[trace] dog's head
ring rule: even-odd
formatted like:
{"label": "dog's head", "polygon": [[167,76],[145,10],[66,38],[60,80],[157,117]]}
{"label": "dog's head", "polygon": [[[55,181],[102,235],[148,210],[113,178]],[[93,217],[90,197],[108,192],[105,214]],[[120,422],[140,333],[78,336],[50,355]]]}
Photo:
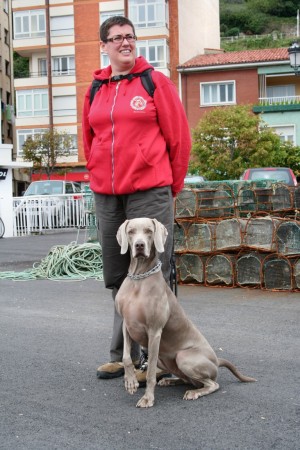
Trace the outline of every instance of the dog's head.
{"label": "dog's head", "polygon": [[121,248],[121,254],[126,254],[129,245],[133,258],[143,257],[149,258],[153,244],[157,252],[162,253],[164,250],[164,246],[168,233],[164,225],[155,219],[143,218],[136,218],[138,219],[127,220],[120,226],[117,235],[117,240]]}

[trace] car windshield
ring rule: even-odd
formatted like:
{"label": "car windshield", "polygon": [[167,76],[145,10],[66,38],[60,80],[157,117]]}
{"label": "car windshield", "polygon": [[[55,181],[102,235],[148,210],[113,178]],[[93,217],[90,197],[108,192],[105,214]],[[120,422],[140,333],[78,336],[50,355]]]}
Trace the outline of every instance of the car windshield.
{"label": "car windshield", "polygon": [[33,182],[28,188],[25,194],[26,195],[46,195],[59,194],[63,194],[63,182],[61,181],[53,181],[49,182],[45,181],[46,182]]}
{"label": "car windshield", "polygon": [[286,183],[290,183],[289,173],[288,175],[287,171],[274,170],[266,171],[268,170],[262,171],[258,171],[260,170],[255,171],[253,170],[251,175],[251,179],[254,180],[267,179],[279,181]]}

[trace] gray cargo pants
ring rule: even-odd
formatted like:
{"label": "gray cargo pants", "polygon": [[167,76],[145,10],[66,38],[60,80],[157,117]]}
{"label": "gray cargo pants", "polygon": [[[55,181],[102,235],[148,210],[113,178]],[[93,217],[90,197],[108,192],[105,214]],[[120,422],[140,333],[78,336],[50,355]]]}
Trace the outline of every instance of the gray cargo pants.
{"label": "gray cargo pants", "polygon": [[[129,251],[124,255],[120,255],[120,247],[117,241],[116,236],[119,226],[127,219],[131,219],[141,217],[155,218],[159,221],[164,224],[168,231],[168,235],[164,253],[159,256],[162,262],[162,269],[165,279],[169,284],[171,267],[170,262],[172,256],[173,246],[173,225],[174,221],[173,200],[171,189],[168,185],[167,187],[155,188],[145,191],[139,191],[132,194],[115,196],[94,193],[99,240],[102,248],[103,272],[104,280],[106,288],[111,289],[114,300],[118,290],[127,275],[130,259]],[[114,316],[113,331],[110,349],[110,361],[122,361],[123,353],[123,344],[122,319],[114,308]],[[132,359],[135,360],[139,359],[140,351],[138,344],[134,344],[132,350]]]}

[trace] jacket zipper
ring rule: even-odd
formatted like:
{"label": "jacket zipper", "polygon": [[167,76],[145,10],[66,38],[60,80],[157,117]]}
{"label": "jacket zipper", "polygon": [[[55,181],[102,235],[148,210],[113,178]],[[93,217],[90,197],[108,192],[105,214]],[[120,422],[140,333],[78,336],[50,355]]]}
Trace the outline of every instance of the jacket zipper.
{"label": "jacket zipper", "polygon": [[110,115],[111,119],[112,127],[112,140],[111,151],[112,171],[112,191],[114,195],[115,193],[115,187],[114,189],[115,182],[114,178],[115,174],[114,159],[114,144],[115,138],[114,129],[114,125],[113,114],[116,102],[116,100],[118,95],[118,91],[120,82],[118,82],[116,86],[115,97],[114,95],[113,103]]}

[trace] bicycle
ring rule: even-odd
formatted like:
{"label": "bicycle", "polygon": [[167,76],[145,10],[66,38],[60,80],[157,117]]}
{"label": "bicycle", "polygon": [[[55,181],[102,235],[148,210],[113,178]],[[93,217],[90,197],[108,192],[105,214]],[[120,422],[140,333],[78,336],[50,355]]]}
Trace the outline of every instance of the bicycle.
{"label": "bicycle", "polygon": [[5,232],[5,228],[3,220],[2,220],[0,216],[0,238],[1,238],[3,237]]}

